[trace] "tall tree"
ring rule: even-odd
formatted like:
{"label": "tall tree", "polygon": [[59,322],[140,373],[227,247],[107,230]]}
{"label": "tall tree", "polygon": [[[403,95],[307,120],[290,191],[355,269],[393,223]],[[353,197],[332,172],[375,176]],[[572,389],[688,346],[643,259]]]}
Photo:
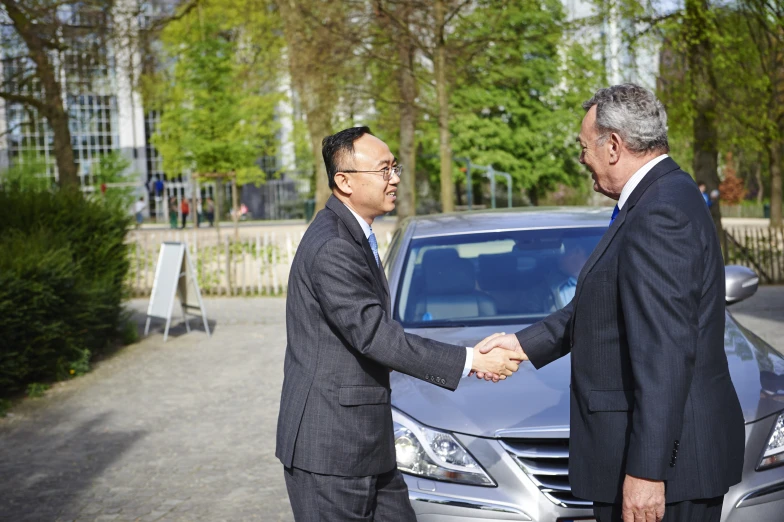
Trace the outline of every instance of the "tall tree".
{"label": "tall tree", "polygon": [[[713,53],[713,36],[717,34],[710,3],[706,0],[686,0],[685,9],[685,36],[689,73],[689,92],[692,97],[693,111],[693,169],[695,177],[705,183],[709,191],[719,188],[718,163],[717,92]],[[710,207],[712,217],[721,241],[724,242],[720,205],[716,204]]]}
{"label": "tall tree", "polygon": [[346,76],[352,72],[351,65],[353,56],[351,38],[336,36],[331,27],[341,27],[343,31],[350,31],[350,19],[346,3],[323,0],[308,2],[297,0],[275,0],[281,14],[286,44],[286,58],[288,62],[290,75],[299,103],[304,113],[310,138],[315,170],[315,186],[316,210],[323,208],[331,192],[324,164],[321,158],[321,140],[333,132],[333,124]]}
{"label": "tall tree", "polygon": [[150,77],[147,86],[147,100],[161,112],[161,123],[152,139],[163,159],[164,170],[172,177],[189,172],[214,175],[220,179],[232,172],[238,184],[263,182],[267,177],[256,163],[261,156],[274,155],[277,126],[275,119],[275,107],[281,96],[278,92],[275,65],[280,52],[280,43],[274,32],[277,26],[275,15],[263,0],[234,0],[229,3],[212,0],[205,0],[196,9],[167,27],[161,35],[163,51],[162,62],[173,64]]}
{"label": "tall tree", "polygon": [[[3,75],[0,79],[0,97],[8,103],[21,105],[28,112],[28,121],[23,125],[35,125],[41,116],[52,131],[53,151],[59,184],[64,187],[79,187],[78,169],[73,149],[68,98],[88,94],[96,86],[108,82],[105,73],[125,50],[123,46],[138,44],[139,38],[128,39],[129,25],[140,13],[140,5],[120,0],[40,0],[33,2],[21,2],[17,0],[0,0],[0,53],[3,59]],[[163,27],[177,14],[168,13],[160,16],[150,16],[149,29]],[[183,5],[179,12],[187,12],[199,0],[193,0]],[[133,22],[133,31],[139,33],[139,26]]]}
{"label": "tall tree", "polygon": [[536,201],[559,183],[572,186],[588,179],[582,166],[577,163],[574,142],[580,123],[580,104],[591,96],[601,84],[604,76],[601,62],[590,57],[595,50],[576,39],[568,30],[560,0],[551,0],[543,3],[530,0],[518,0],[507,3],[503,19],[490,26],[487,19],[488,9],[475,9],[456,29],[455,36],[462,39],[488,40],[484,50],[469,58],[453,86],[453,111],[454,146],[456,155],[470,157],[474,163],[489,165],[512,174],[515,186],[526,190],[531,200]]}
{"label": "tall tree", "polygon": [[[105,12],[111,8],[110,2],[99,0],[84,2],[64,2],[52,0],[32,3],[24,3],[13,0],[2,0],[3,14],[15,32],[4,31],[2,54],[9,71],[5,71],[0,96],[10,103],[18,103],[32,109],[46,119],[53,133],[53,145],[59,182],[62,187],[78,187],[79,181],[71,140],[68,115],[64,99],[62,71],[70,65],[79,65],[79,61],[63,64],[66,50],[83,47],[85,33],[95,37],[99,44],[106,41],[110,23]],[[78,74],[88,81],[94,71],[88,70],[65,71]],[[88,62],[107,58],[91,52]]]}
{"label": "tall tree", "polygon": [[455,200],[454,175],[452,161],[452,138],[450,132],[450,89],[459,68],[463,66],[466,58],[483,49],[488,42],[488,34],[476,39],[455,36],[455,27],[473,12],[483,8],[487,10],[487,23],[493,26],[501,21],[505,14],[507,0],[497,0],[493,2],[472,2],[464,0],[435,0],[431,3],[423,3],[416,0],[376,0],[376,7],[390,22],[390,29],[396,33],[396,37],[407,40],[406,45],[417,50],[421,57],[432,65],[432,84],[434,91],[436,120],[438,124],[440,173],[440,199],[442,212],[454,211]]}
{"label": "tall tree", "polygon": [[[740,5],[746,27],[754,45],[752,53],[754,68],[761,74],[742,87],[755,89],[755,98],[761,102],[758,106],[764,107],[764,128],[762,133],[768,158],[771,184],[770,196],[771,204],[770,213],[771,227],[784,227],[782,216],[782,170],[784,166],[784,5],[780,2],[773,2],[762,0],[741,0]],[[744,61],[741,67],[748,63]]]}

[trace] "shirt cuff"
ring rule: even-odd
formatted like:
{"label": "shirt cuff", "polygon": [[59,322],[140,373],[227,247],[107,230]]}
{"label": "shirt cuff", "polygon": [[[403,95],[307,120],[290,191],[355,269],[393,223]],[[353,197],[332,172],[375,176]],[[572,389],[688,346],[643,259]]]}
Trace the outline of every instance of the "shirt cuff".
{"label": "shirt cuff", "polygon": [[463,372],[462,377],[467,377],[471,371],[473,360],[473,347],[466,347],[467,351],[464,369]]}

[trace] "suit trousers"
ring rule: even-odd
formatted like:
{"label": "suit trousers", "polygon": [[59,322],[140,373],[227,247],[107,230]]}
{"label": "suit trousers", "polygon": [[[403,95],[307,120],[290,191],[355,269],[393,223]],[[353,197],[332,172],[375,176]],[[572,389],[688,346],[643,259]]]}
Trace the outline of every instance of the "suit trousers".
{"label": "suit trousers", "polygon": [[284,468],[286,486],[296,522],[416,522],[416,517],[409,499],[407,486],[400,472],[396,469],[380,475],[359,477],[350,477],[316,474],[296,468]]}
{"label": "suit trousers", "polygon": [[[720,522],[723,502],[723,495],[715,498],[690,500],[666,504],[664,517],[662,522]],[[594,514],[598,522],[622,522],[622,504],[611,504],[594,502]]]}

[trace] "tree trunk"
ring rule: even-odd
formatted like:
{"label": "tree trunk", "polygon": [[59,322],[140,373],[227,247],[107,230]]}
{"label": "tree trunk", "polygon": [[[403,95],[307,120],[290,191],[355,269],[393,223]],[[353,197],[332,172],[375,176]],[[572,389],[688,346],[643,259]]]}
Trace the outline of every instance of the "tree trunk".
{"label": "tree trunk", "polygon": [[454,184],[452,174],[451,144],[449,130],[449,100],[447,88],[446,61],[445,36],[445,8],[443,0],[436,0],[434,8],[436,32],[435,66],[438,114],[441,194],[442,212],[454,212]]}
{"label": "tree trunk", "polygon": [[755,176],[757,187],[757,202],[760,206],[763,202],[764,198],[764,189],[761,170],[761,165],[758,161],[756,165]]}
{"label": "tree trunk", "polygon": [[321,141],[326,137],[331,134],[331,125],[329,117],[330,115],[318,109],[309,109],[306,114],[313,156],[314,156],[315,178],[315,201],[314,218],[318,211],[324,207],[331,193],[330,189],[325,165],[323,159]]}
{"label": "tree trunk", "polygon": [[280,9],[287,49],[290,73],[294,87],[299,95],[301,104],[307,120],[315,171],[315,215],[325,204],[331,193],[321,151],[321,140],[331,134],[331,123],[335,100],[333,76],[338,73],[327,63],[323,63],[329,58],[324,55],[327,46],[322,35],[313,35],[313,27],[306,27],[308,21],[303,18],[300,8],[294,0],[277,0],[276,4]]}
{"label": "tree trunk", "polygon": [[[409,39],[401,36],[398,40],[398,56],[400,63],[397,73],[401,99],[399,126],[399,159],[403,170],[400,183],[397,191],[397,214],[399,222],[408,217],[416,214],[416,142],[415,138],[416,120],[415,100],[416,96],[416,85],[413,70],[414,47]],[[410,4],[406,3],[401,18],[404,23],[408,23],[410,14]]]}
{"label": "tree trunk", "polygon": [[237,182],[236,177],[231,180],[232,209],[232,213],[234,225],[234,233],[235,241],[239,241],[239,228],[240,212]]}
{"label": "tree trunk", "polygon": [[782,174],[781,170],[782,152],[782,146],[781,142],[770,140],[769,145],[770,173],[771,174],[770,211],[770,226],[776,228],[782,228]]}
{"label": "tree trunk", "polygon": [[62,105],[62,99],[59,93],[59,85],[56,81],[58,93],[47,97],[50,98],[48,103],[58,105],[45,113],[53,133],[54,151],[58,173],[58,182],[61,188],[70,187],[79,188],[79,181],[77,167],[74,157],[68,120],[69,117]]}
{"label": "tree trunk", "polygon": [[[717,163],[718,159],[717,136],[717,130],[715,120],[715,100],[709,95],[698,95],[695,104],[696,115],[693,121],[693,136],[694,140],[693,149],[694,154],[693,167],[695,178],[705,183],[708,193],[719,188],[720,181],[718,175]],[[717,200],[710,208],[711,214],[719,237],[723,239],[720,205]]]}
{"label": "tree trunk", "polygon": [[214,220],[217,236],[218,242],[220,245],[220,221],[222,216],[222,212],[223,204],[222,200],[224,193],[223,184],[223,180],[220,176],[215,181],[215,185],[216,193],[214,194],[215,214]]}
{"label": "tree trunk", "polygon": [[70,132],[68,124],[68,114],[64,107],[62,91],[45,43],[38,33],[37,24],[33,23],[21,9],[15,1],[2,2],[17,32],[25,42],[31,57],[36,66],[37,76],[40,83],[43,100],[34,107],[46,118],[53,132],[54,150],[58,172],[58,181],[61,187],[73,187],[78,188],[79,182],[77,168],[75,164]]}
{"label": "tree trunk", "polygon": [[[693,168],[696,179],[705,183],[709,193],[720,186],[717,167],[718,153],[718,140],[716,122],[716,82],[712,68],[712,47],[709,39],[710,23],[708,16],[709,5],[707,0],[686,0],[686,4],[689,32],[688,60],[691,77],[691,87],[695,115],[693,121],[693,149],[694,155]],[[726,259],[726,242],[721,221],[720,203],[716,200],[710,209],[723,252]]]}

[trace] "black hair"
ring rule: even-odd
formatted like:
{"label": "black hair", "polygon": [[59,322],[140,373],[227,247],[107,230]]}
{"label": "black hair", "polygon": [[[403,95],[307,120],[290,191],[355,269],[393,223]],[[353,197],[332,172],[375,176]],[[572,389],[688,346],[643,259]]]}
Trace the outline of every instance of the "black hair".
{"label": "black hair", "polygon": [[340,166],[347,156],[353,156],[354,152],[353,143],[365,134],[373,135],[368,126],[361,126],[346,129],[330,136],[325,137],[322,141],[322,155],[325,163],[330,189],[334,189],[336,185],[334,180],[335,174],[346,166]]}

